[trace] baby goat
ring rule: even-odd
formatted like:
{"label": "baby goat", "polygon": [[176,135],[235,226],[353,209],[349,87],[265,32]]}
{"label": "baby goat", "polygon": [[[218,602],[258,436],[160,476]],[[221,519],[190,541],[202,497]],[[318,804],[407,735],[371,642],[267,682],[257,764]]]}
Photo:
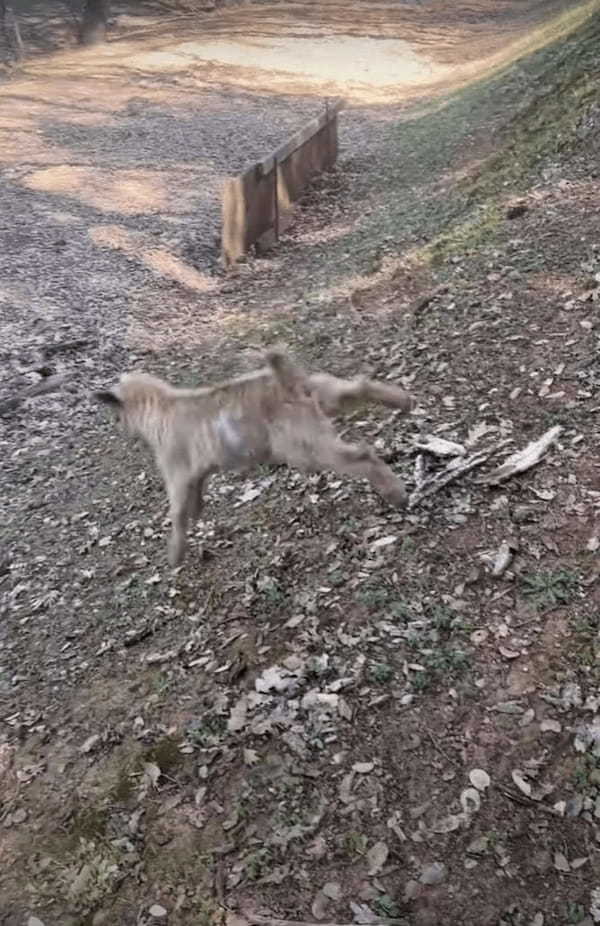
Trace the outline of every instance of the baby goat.
{"label": "baby goat", "polygon": [[408,412],[412,403],[408,394],[398,387],[360,377],[348,381],[324,373],[308,374],[284,353],[272,350],[266,357],[267,367],[209,388],[178,389],[153,376],[141,373],[123,374],[117,387],[94,394],[98,400],[114,407],[128,432],[143,439],[153,452],[168,493],[172,531],[168,546],[169,565],[177,566],[185,556],[187,523],[199,517],[206,478],[217,471],[246,469],[259,464],[287,464],[304,471],[331,470],[341,474],[365,477],[390,504],[403,508],[407,499],[404,484],[367,444],[346,443],[336,433],[328,417],[359,402],[373,401]]}

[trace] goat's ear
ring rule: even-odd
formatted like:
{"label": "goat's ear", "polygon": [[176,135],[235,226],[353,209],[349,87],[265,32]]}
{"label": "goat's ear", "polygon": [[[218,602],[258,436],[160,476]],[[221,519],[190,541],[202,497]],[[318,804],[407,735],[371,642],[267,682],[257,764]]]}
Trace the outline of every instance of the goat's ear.
{"label": "goat's ear", "polygon": [[108,405],[114,408],[120,408],[122,404],[121,398],[112,391],[108,390],[98,391],[93,393],[94,398],[101,403]]}

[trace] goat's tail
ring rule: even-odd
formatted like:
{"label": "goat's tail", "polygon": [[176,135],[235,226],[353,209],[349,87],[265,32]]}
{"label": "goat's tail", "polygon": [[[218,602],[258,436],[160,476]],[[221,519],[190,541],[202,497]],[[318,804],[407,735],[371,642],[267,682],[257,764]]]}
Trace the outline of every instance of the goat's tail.
{"label": "goat's tail", "polygon": [[289,355],[282,349],[275,348],[268,351],[265,356],[266,362],[274,377],[285,390],[293,393],[306,392],[308,383],[306,374],[302,368],[293,361]]}

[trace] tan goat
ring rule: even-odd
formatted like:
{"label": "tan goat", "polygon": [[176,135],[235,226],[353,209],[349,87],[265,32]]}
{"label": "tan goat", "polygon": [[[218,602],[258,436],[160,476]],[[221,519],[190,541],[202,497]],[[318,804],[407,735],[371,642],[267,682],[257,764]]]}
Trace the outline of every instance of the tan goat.
{"label": "tan goat", "polygon": [[398,387],[358,377],[347,381],[324,373],[309,374],[297,365],[284,352],[272,351],[266,356],[267,367],[232,380],[205,388],[180,389],[146,373],[123,374],[118,385],[108,391],[94,393],[97,399],[114,407],[128,432],[143,439],[153,452],[169,497],[172,529],[167,556],[172,567],[178,565],[185,555],[187,523],[199,517],[206,478],[218,471],[246,469],[259,464],[287,464],[303,471],[331,470],[341,474],[365,477],[390,504],[403,508],[407,499],[404,484],[368,445],[346,443],[336,433],[328,417],[354,404],[371,401],[408,411],[412,405],[409,395]]}

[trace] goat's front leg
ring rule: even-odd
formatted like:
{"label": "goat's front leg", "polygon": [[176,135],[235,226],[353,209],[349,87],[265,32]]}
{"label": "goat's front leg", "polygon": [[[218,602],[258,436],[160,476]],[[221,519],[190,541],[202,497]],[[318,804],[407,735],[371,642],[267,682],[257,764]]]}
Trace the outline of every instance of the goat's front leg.
{"label": "goat's front leg", "polygon": [[170,505],[171,535],[168,544],[168,561],[171,567],[177,567],[183,559],[187,548],[187,540],[186,535],[188,523],[190,518],[197,507],[197,499],[198,495],[196,481],[184,473],[178,473],[171,476],[167,485],[167,489]]}

